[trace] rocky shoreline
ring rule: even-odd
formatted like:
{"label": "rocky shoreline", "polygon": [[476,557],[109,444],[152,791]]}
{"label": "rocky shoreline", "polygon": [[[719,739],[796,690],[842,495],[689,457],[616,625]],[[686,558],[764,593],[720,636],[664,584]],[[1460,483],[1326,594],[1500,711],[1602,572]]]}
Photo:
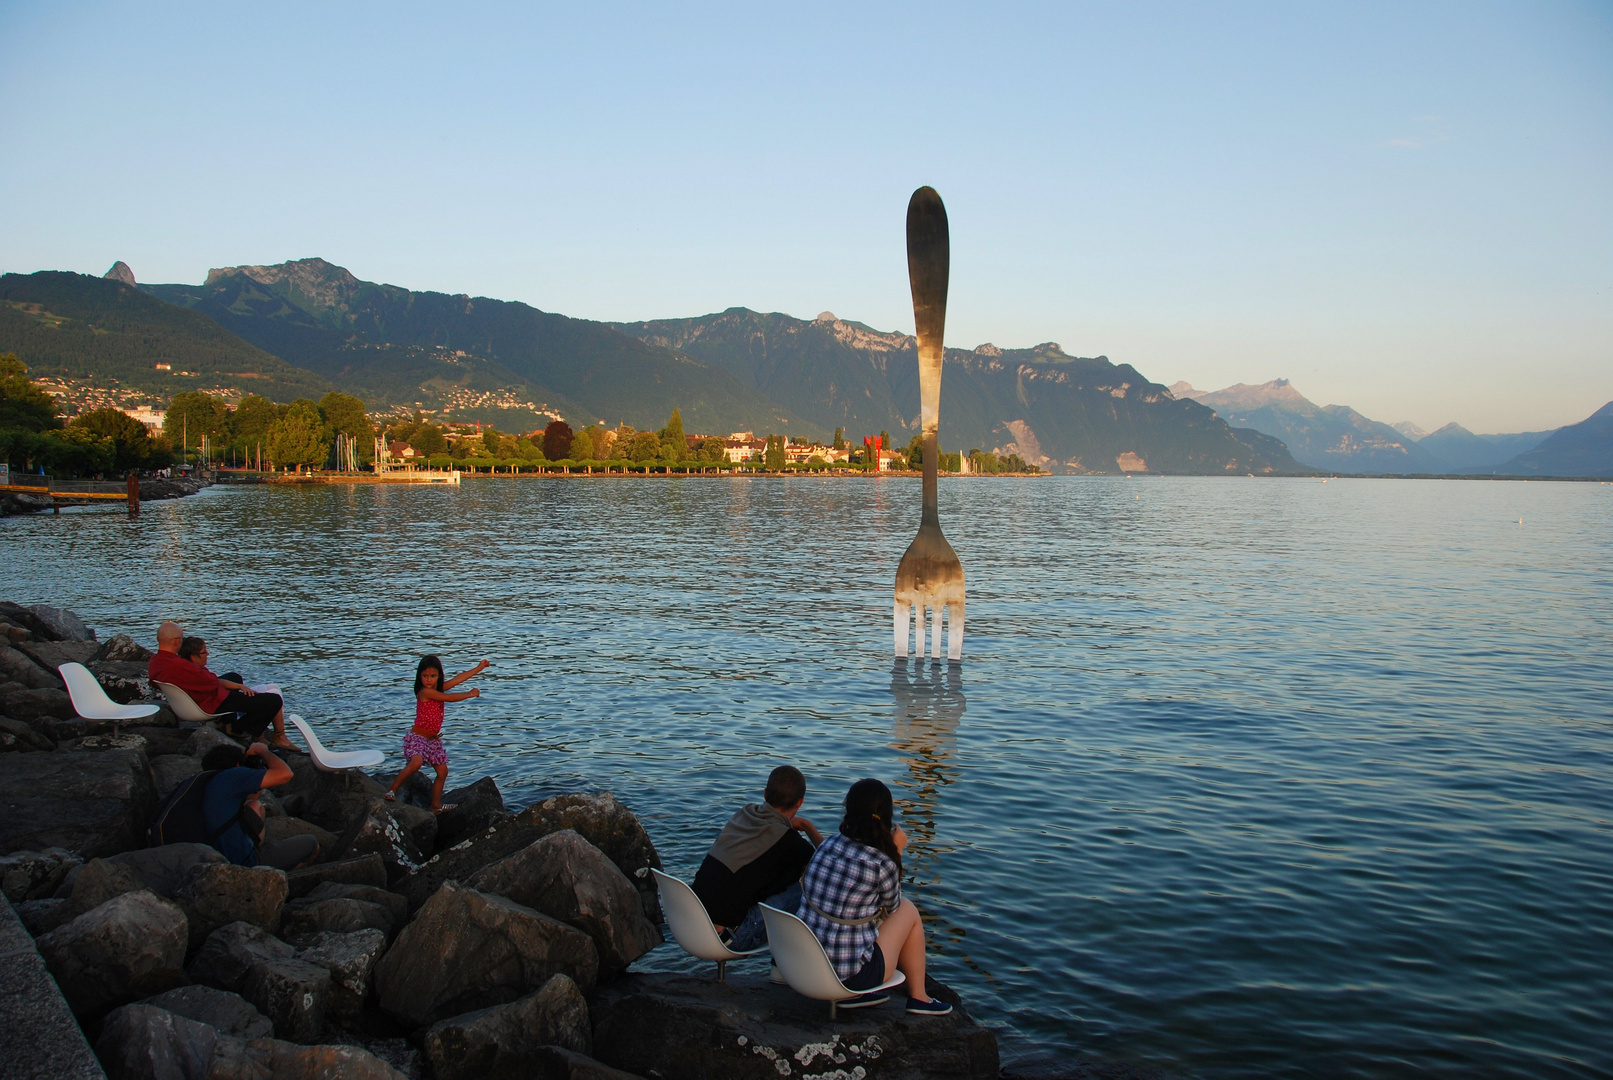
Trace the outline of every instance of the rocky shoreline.
{"label": "rocky shoreline", "polygon": [[285,753],[295,779],[264,795],[266,840],[308,832],[320,841],[320,862],[291,872],[232,866],[205,844],[143,845],[146,827],[169,790],[200,770],[200,756],[229,737],[210,726],[180,723],[168,710],[124,724],[78,718],[55,670],[62,662],[84,663],[116,701],[155,700],[144,676],[149,651],[122,633],[103,642],[70,611],[0,602],[0,879],[8,902],[0,911],[0,1030],[5,1030],[7,1076],[105,1076],[146,1080],[311,1080],[322,1077],[446,1080],[528,1077],[600,1080],[806,1077],[838,1080],[947,1078],[998,1080],[997,1038],[960,1008],[946,1018],[911,1018],[894,1005],[828,1018],[826,1006],[759,978],[634,973],[632,963],[663,943],[662,916],[650,869],[661,866],[654,844],[633,812],[608,792],[562,794],[522,808],[508,807],[489,776],[447,794],[457,808],[434,817],[427,809],[430,787],[418,774],[393,803],[382,799],[384,777],[319,771],[303,753]]}
{"label": "rocky shoreline", "polygon": [[[214,477],[210,474],[168,478],[144,478],[139,481],[141,502],[178,498],[195,494],[214,483]],[[51,510],[56,504],[49,495],[36,495],[13,491],[0,491],[0,516],[28,514]]]}

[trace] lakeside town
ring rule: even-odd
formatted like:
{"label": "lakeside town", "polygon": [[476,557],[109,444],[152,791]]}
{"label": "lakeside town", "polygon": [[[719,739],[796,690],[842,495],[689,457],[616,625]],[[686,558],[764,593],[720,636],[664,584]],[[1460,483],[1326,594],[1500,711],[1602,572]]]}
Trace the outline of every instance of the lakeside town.
{"label": "lakeside town", "polygon": [[[703,472],[860,474],[915,471],[922,467],[923,444],[918,435],[902,446],[886,431],[849,436],[838,427],[828,441],[746,430],[718,434],[685,431],[680,410],[674,407],[662,428],[640,430],[623,421],[574,428],[558,416],[539,429],[506,432],[481,421],[455,421],[448,410],[371,411],[361,399],[338,391],[281,404],[262,396],[196,392],[176,394],[165,406],[128,395],[87,398],[55,380],[30,379],[21,360],[0,356],[0,387],[10,418],[0,436],[16,472],[108,478],[143,472],[198,468],[264,476],[302,476],[430,470],[511,475],[580,471],[682,474]],[[937,454],[938,471],[962,475],[1035,475],[1042,471],[1019,456],[974,448]]]}

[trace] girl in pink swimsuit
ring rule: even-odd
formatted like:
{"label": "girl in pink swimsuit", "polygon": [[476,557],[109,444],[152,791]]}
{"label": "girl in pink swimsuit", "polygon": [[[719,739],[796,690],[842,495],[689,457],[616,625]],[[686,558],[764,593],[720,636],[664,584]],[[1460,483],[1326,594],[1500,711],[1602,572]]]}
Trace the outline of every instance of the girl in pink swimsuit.
{"label": "girl in pink swimsuit", "polygon": [[436,655],[427,655],[418,664],[414,687],[417,704],[413,729],[404,737],[403,752],[409,762],[393,781],[385,796],[387,800],[395,800],[395,791],[425,763],[431,764],[437,773],[432,793],[432,812],[438,814],[454,806],[442,806],[442,797],[448,772],[446,752],[440,737],[444,714],[444,703],[479,697],[479,688],[454,694],[447,691],[490,667],[488,660],[481,661],[473,668],[446,680],[441,660]]}

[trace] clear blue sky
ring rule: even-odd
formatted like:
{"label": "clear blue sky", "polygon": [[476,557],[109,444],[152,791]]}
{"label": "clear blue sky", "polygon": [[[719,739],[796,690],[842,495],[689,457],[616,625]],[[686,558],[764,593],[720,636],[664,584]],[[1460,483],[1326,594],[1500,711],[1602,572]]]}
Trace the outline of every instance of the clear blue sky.
{"label": "clear blue sky", "polygon": [[0,12],[0,269],[101,271],[121,257],[142,280],[199,282],[210,267],[321,255],[370,280],[513,299],[576,316],[615,320],[694,315],[738,305],[811,317],[825,308],[883,329],[912,329],[901,228],[908,194],[932,183],[949,205],[954,249],[948,344],[1022,346],[1055,339],[1071,352],[1130,362],[1152,379],[1209,388],[1286,376],[1317,403],[1347,403],[1378,419],[1506,432],[1576,422],[1613,397],[1613,5],[1605,3],[854,5],[332,5],[141,5],[8,2]]}

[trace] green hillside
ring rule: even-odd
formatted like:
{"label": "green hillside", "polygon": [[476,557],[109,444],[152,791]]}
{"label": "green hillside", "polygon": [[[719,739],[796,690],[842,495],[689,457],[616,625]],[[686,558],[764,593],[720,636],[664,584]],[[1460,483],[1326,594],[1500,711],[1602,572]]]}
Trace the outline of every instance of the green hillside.
{"label": "green hillside", "polygon": [[[940,435],[944,449],[1009,451],[1055,471],[1106,473],[1128,470],[1189,473],[1305,472],[1275,440],[1243,440],[1210,410],[1175,398],[1128,365],[1114,365],[1105,358],[1074,358],[1052,342],[1029,349],[1005,350],[986,344],[972,351],[946,349],[942,386]],[[809,321],[737,308],[700,318],[615,325],[622,331],[723,367],[790,410],[823,427],[843,427],[852,435],[887,430],[901,442],[917,430],[918,396],[916,344],[912,337],[830,317]]]}
{"label": "green hillside", "polygon": [[[544,312],[522,303],[426,292],[361,281],[342,268],[316,258],[268,266],[246,266],[211,271],[203,286],[144,286],[149,293],[205,314],[244,339],[331,380],[377,404],[413,404],[431,393],[429,382],[456,383],[474,368],[473,380],[512,380],[498,389],[550,407],[575,423],[625,421],[637,427],[659,427],[675,404],[691,431],[721,432],[742,429],[812,435],[828,433],[775,404],[724,369],[642,341],[602,324]],[[363,365],[362,383],[352,370],[355,347],[402,346]],[[380,370],[389,362],[398,365],[391,374]]]}
{"label": "green hillside", "polygon": [[[332,388],[327,381],[246,342],[203,315],[170,305],[122,282],[72,273],[47,271],[26,275],[0,275],[0,353],[16,352],[34,376],[78,380],[166,397],[185,391],[218,389],[260,394],[284,402],[300,396],[318,397]],[[158,370],[157,364],[168,364],[170,371]]]}

